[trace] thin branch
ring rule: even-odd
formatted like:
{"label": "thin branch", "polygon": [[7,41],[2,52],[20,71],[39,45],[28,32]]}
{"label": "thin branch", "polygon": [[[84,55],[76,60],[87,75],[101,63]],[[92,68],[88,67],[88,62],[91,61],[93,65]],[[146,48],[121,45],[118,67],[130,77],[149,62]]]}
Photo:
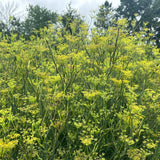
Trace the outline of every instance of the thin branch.
{"label": "thin branch", "polygon": [[60,72],[59,72],[57,64],[56,64],[54,56],[50,45],[48,41],[46,39],[47,46],[49,49],[50,53],[52,57],[53,62],[55,66],[57,72],[60,76],[62,84],[63,90],[64,88],[64,80]]}
{"label": "thin branch", "polygon": [[115,61],[114,63],[115,58],[115,54],[118,48],[118,44],[119,34],[119,28],[118,28],[116,40],[115,45],[114,51],[112,57],[112,61],[114,65]]}

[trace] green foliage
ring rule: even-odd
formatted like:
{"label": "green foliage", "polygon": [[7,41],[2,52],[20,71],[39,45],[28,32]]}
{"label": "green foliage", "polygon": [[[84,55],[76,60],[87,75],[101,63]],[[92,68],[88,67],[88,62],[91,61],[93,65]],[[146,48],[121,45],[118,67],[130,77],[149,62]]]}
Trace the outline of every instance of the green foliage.
{"label": "green foliage", "polygon": [[[141,30],[143,27],[145,22],[146,24],[147,22],[148,33],[154,33],[154,36],[151,38],[153,39],[157,40],[156,41],[157,46],[160,47],[160,41],[159,43],[160,34],[159,30],[160,26],[159,18],[160,18],[159,12],[160,4],[160,0],[121,0],[121,3],[119,7],[117,8],[118,16],[122,18],[127,18],[129,22],[129,29],[133,31],[132,32]],[[132,22],[133,20],[137,22],[135,24],[133,27]]]}
{"label": "green foliage", "polygon": [[[159,42],[160,36],[160,31],[159,33],[160,27],[160,20],[159,22],[160,17],[159,12],[160,4],[160,0],[120,0],[120,4],[117,8],[113,8],[111,3],[110,3],[106,0],[104,4],[99,7],[99,10],[96,16],[96,19],[94,23],[97,28],[98,29],[102,29],[106,30],[109,26],[113,26],[117,25],[115,23],[118,19],[122,19],[126,18],[128,21],[128,33],[133,34],[142,30],[146,26],[148,29],[144,35],[150,39],[147,40],[149,44],[152,40],[155,40],[155,42],[159,49],[160,45],[160,40]],[[154,34],[152,36],[148,35],[150,34]]]}
{"label": "green foliage", "polygon": [[[41,160],[61,159],[90,160],[94,159],[99,160],[124,159],[131,160],[150,159],[152,160],[159,159],[160,151],[160,144],[159,140],[160,134],[160,71],[159,50],[151,44],[145,43],[149,37],[144,37],[145,29],[133,36],[128,34],[126,27],[128,26],[127,21],[124,19],[117,22],[117,27],[110,27],[102,34],[96,31],[92,30],[92,37],[88,38],[87,26],[84,24],[80,25],[82,31],[75,35],[66,33],[65,36],[61,34],[63,28],[57,28],[55,32],[53,25],[40,30],[40,35],[30,37],[31,41],[25,41],[21,36],[18,41],[16,35],[12,35],[8,44],[8,39],[2,37],[0,43],[0,76],[0,159],[4,160],[8,159]],[[71,30],[75,31],[75,26],[73,21]]]}
{"label": "green foliage", "polygon": [[63,14],[62,15],[60,19],[62,24],[62,26],[64,29],[63,33],[61,34],[65,34],[67,32],[72,35],[74,35],[80,33],[80,26],[83,22],[82,18],[81,17],[77,12],[76,10],[71,7],[71,4],[69,4],[67,8],[67,11]]}
{"label": "green foliage", "polygon": [[57,22],[57,17],[58,17],[57,13],[53,12],[52,12],[49,10],[45,8],[38,6],[40,5],[36,5],[34,6],[30,5],[28,9],[27,8],[28,13],[27,17],[23,23],[23,34],[28,37],[32,35],[34,32],[34,30],[38,30],[37,31],[41,29],[41,28],[48,27],[48,25],[52,23],[53,24]]}
{"label": "green foliage", "polygon": [[10,36],[12,31],[13,32],[19,34],[21,33],[21,26],[20,19],[18,18],[20,15],[19,11],[18,13],[19,8],[17,7],[16,3],[12,1],[13,2],[8,2],[4,1],[3,4],[1,1],[0,4],[0,32],[4,33],[3,34],[3,36]]}
{"label": "green foliage", "polygon": [[110,3],[107,1],[105,1],[105,3],[99,7],[99,10],[96,16],[96,21],[94,23],[95,26],[100,29],[108,29],[109,26],[113,25],[113,21],[115,20],[115,16],[114,9],[112,7],[112,3]]}

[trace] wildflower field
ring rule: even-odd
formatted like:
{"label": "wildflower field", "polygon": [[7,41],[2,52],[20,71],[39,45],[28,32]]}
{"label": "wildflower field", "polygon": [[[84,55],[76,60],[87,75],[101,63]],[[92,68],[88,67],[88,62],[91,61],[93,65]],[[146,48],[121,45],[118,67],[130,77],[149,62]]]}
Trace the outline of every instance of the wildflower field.
{"label": "wildflower field", "polygon": [[80,33],[76,34],[73,23],[71,26],[73,35],[68,33],[62,34],[62,29],[52,27],[41,29],[39,36],[35,35],[30,37],[31,41],[26,41],[21,36],[19,40],[15,34],[10,37],[5,37],[0,34],[0,132],[0,159],[5,160],[58,160],[62,159],[67,160],[160,160],[160,53],[153,43],[147,43],[152,34],[147,35],[147,28],[142,29],[139,33],[130,34],[126,29],[127,21],[124,19],[117,22],[116,27],[109,27],[107,31],[99,31],[94,28],[88,37],[87,25],[82,24]]}

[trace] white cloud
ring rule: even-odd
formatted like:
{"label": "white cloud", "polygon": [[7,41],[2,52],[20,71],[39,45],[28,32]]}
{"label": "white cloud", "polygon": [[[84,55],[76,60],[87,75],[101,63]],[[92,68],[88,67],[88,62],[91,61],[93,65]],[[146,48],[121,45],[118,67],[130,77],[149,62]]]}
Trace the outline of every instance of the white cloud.
{"label": "white cloud", "polygon": [[[8,2],[12,2],[17,3],[19,10],[25,14],[21,14],[21,16],[25,17],[26,12],[23,11],[25,11],[27,6],[30,4],[34,5],[39,4],[39,5],[47,8],[56,12],[60,14],[61,13],[66,10],[67,5],[71,2],[71,7],[77,9],[80,14],[88,18],[90,14],[91,14],[93,10],[97,10],[98,11],[99,6],[103,4],[106,1],[104,0],[0,0],[0,2],[4,3]],[[120,1],[121,0],[109,0],[109,2],[112,2],[113,6],[113,7],[117,7],[119,5]]]}

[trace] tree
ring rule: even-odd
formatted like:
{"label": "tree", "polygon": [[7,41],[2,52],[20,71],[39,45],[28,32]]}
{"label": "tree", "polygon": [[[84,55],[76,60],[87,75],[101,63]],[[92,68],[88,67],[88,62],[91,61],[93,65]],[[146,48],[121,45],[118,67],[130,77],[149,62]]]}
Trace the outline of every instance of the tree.
{"label": "tree", "polygon": [[43,7],[41,7],[38,5],[35,6],[29,5],[29,8],[27,9],[28,13],[27,17],[23,23],[23,31],[25,35],[25,36],[30,37],[28,36],[32,35],[34,30],[40,30],[40,28],[48,27],[48,24],[51,23],[56,23],[57,21],[57,17],[58,17],[57,13],[53,12],[52,12],[49,10]]}
{"label": "tree", "polygon": [[[76,10],[71,7],[71,4],[69,4],[67,8],[67,10],[61,17],[62,28],[63,26],[66,32],[67,31],[72,35],[76,34],[80,32],[80,24],[82,24],[84,22],[81,17],[77,12]],[[73,23],[75,24],[74,29],[73,29],[71,25]]]}
{"label": "tree", "polygon": [[18,36],[19,37],[22,33],[22,26],[23,28],[22,23],[20,19],[21,18],[13,17],[15,16],[11,17],[10,23],[12,27],[12,32],[17,34]]}
{"label": "tree", "polygon": [[[121,18],[127,18],[129,24],[128,28],[132,31],[140,31],[144,24],[144,23],[149,23],[145,26],[149,28],[148,34],[150,32],[154,32],[154,38],[156,41],[157,46],[159,46],[160,48],[160,40],[159,42],[160,34],[160,21],[159,23],[160,16],[159,12],[160,4],[160,0],[121,0],[121,4],[120,5],[117,9],[118,17]],[[133,20],[137,21],[135,25],[132,25]],[[136,15],[137,13],[138,15],[138,16]]]}
{"label": "tree", "polygon": [[94,25],[98,28],[107,29],[109,25],[110,26],[112,24],[112,20],[113,20],[115,16],[113,7],[112,8],[112,3],[110,3],[107,1],[102,5],[100,6],[99,11],[97,14],[96,18],[96,22],[95,20]]}
{"label": "tree", "polygon": [[[1,4],[3,3],[0,3],[0,31],[6,34],[10,35],[12,30],[14,30],[12,29],[16,27],[13,25],[20,25],[20,19],[15,17],[18,17],[19,13],[18,12],[18,5],[17,7],[16,3],[12,2],[13,3],[6,2],[5,3]],[[17,22],[15,23],[12,22]]]}
{"label": "tree", "polygon": [[1,21],[0,22],[0,32],[4,32],[3,31],[5,27],[5,24]]}

